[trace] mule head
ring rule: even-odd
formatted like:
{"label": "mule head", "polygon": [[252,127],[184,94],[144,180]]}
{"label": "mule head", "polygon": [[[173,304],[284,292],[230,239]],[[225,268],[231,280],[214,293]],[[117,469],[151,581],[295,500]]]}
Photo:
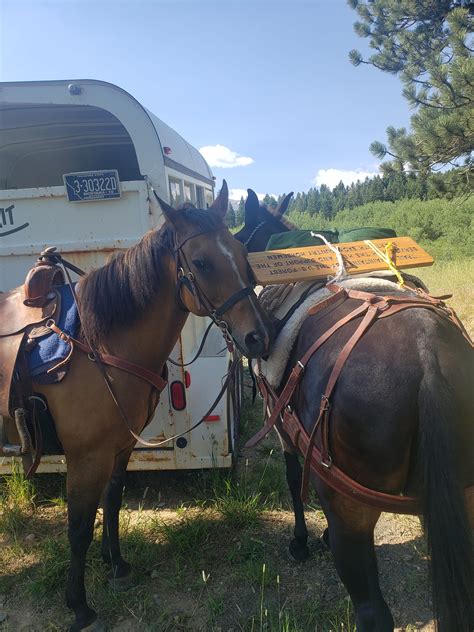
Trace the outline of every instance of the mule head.
{"label": "mule head", "polygon": [[252,189],[248,189],[248,196],[245,205],[245,219],[243,228],[235,234],[235,238],[245,245],[249,252],[264,251],[270,237],[275,234],[297,228],[283,217],[287,209],[293,193],[286,194],[276,209],[273,209],[259,202],[258,197]]}
{"label": "mule head", "polygon": [[268,353],[271,340],[271,325],[261,309],[253,289],[253,281],[247,258],[246,248],[230,234],[223,221],[228,207],[228,189],[225,180],[221,190],[213,205],[207,210],[184,208],[177,210],[160,200],[161,207],[168,222],[173,226],[180,301],[187,310],[198,316],[210,316],[228,331],[242,352],[249,357],[261,357]]}

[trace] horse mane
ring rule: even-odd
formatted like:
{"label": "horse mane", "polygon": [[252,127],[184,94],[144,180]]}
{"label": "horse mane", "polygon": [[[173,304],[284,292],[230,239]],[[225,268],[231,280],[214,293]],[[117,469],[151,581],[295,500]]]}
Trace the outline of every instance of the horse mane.
{"label": "horse mane", "polygon": [[[131,326],[151,303],[161,286],[164,272],[163,257],[167,254],[174,255],[175,231],[170,223],[166,222],[161,228],[148,231],[138,243],[124,251],[116,253],[111,260],[102,267],[91,272],[80,281],[78,294],[82,329],[87,333],[88,342],[95,347],[100,346],[111,332],[121,327]],[[185,204],[180,210],[185,221],[193,229],[206,232],[213,232],[224,227],[221,217],[216,213],[193,208]]]}

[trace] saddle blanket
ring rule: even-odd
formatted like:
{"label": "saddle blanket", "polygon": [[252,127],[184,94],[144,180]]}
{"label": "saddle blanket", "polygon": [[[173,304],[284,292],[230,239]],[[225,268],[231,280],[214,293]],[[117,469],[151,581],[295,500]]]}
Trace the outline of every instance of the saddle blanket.
{"label": "saddle blanket", "polygon": [[[307,315],[308,310],[332,294],[328,288],[317,285],[292,315],[277,337],[267,361],[260,361],[260,374],[264,376],[273,388],[278,388],[282,379],[292,348],[295,343],[301,326]],[[259,296],[260,303],[265,311],[272,317],[278,319],[283,318],[288,311],[314,282],[306,281],[288,285],[278,285],[265,287]],[[396,283],[382,278],[358,277],[352,277],[337,282],[337,284],[345,288],[368,292],[389,294],[406,292],[412,295],[412,291],[407,289],[401,290]],[[256,362],[252,365],[258,373]]]}
{"label": "saddle blanket", "polygon": [[[70,351],[70,345],[60,339],[58,335],[52,332],[42,337],[37,339],[35,345],[27,355],[29,374],[34,377],[45,374],[50,369],[66,358]],[[62,285],[55,288],[61,296],[60,301],[60,315],[56,323],[59,328],[74,337],[77,337],[80,324],[76,306],[70,289],[68,285]]]}

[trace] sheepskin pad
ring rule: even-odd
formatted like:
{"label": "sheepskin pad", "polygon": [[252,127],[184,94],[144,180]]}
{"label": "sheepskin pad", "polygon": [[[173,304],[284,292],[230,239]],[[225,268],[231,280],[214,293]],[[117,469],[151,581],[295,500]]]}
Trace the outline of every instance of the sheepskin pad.
{"label": "sheepskin pad", "polygon": [[[325,287],[316,286],[287,322],[277,338],[272,351],[267,361],[261,361],[261,373],[275,389],[279,386],[292,349],[303,321],[306,317],[308,310],[332,294],[330,290]],[[259,298],[263,306],[272,317],[281,319],[312,283],[307,281],[289,285],[267,286],[262,292]],[[400,291],[400,287],[395,283],[381,278],[359,277],[351,277],[337,283],[344,288],[377,293],[389,294]],[[406,293],[413,294],[411,290],[406,289]]]}

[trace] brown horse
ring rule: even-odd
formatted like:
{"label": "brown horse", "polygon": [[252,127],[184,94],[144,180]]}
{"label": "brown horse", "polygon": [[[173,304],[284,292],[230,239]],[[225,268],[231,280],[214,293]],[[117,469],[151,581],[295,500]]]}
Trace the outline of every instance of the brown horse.
{"label": "brown horse", "polygon": [[[395,495],[405,494],[419,497],[431,560],[434,611],[440,632],[469,632],[474,626],[472,593],[473,567],[468,515],[474,508],[466,506],[463,489],[474,483],[473,433],[474,409],[473,389],[474,371],[472,348],[457,328],[427,309],[409,309],[389,317],[376,321],[353,350],[342,371],[333,397],[329,426],[329,443],[334,464],[365,487]],[[339,575],[351,596],[358,632],[391,632],[395,623],[380,590],[374,543],[374,529],[381,511],[346,497],[312,474],[311,481],[319,497],[328,522],[323,539],[330,548]],[[360,318],[340,329],[311,357],[291,404],[309,435],[314,427],[329,376],[341,349],[360,322]],[[288,484],[292,495],[295,517],[295,537],[290,544],[290,552],[298,561],[308,557],[307,533],[301,496],[302,471],[296,447],[279,428],[284,449]],[[343,303],[306,317],[300,330],[279,389],[279,394],[293,367],[316,340],[359,302],[350,298]],[[288,230],[286,221],[278,223],[279,209],[272,212],[260,205],[254,193],[250,191],[246,206],[245,226],[236,236],[252,251],[264,250],[269,234]],[[315,445],[321,449],[319,435]]]}
{"label": "brown horse", "polygon": [[[190,312],[201,316],[218,315],[241,350],[251,358],[267,353],[270,342],[267,321],[260,308],[250,282],[244,246],[233,238],[222,222],[228,206],[228,191],[225,181],[218,198],[208,211],[191,208],[175,209],[161,202],[166,221],[162,228],[148,232],[141,241],[80,281],[78,293],[83,331],[87,332],[87,340],[103,354],[107,353],[127,360],[160,375]],[[85,353],[77,351],[73,354],[68,374],[61,383],[45,386],[36,385],[35,390],[46,398],[67,462],[68,521],[71,559],[66,589],[66,604],[75,611],[75,621],[70,630],[81,630],[89,626],[99,629],[96,613],[87,605],[84,576],[86,554],[93,535],[93,526],[100,497],[104,490],[104,523],[102,545],[103,559],[112,566],[111,577],[117,579],[126,578],[132,569],[120,554],[118,524],[126,467],[136,441],[125,425],[98,368]],[[118,369],[107,367],[107,372],[131,430],[140,434],[157,401],[156,393],[148,382]]]}

